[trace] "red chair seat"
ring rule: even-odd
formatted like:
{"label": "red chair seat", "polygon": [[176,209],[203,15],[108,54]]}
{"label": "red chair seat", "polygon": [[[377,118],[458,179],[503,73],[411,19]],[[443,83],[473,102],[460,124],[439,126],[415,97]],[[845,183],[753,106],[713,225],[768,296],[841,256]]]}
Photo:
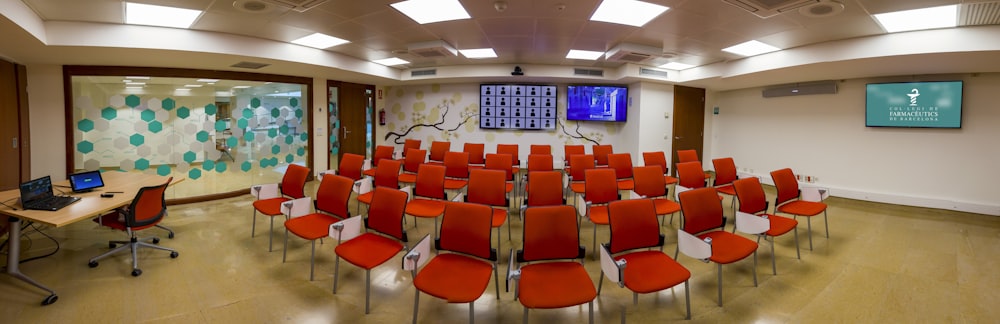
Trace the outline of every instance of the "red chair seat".
{"label": "red chair seat", "polygon": [[741,236],[727,232],[721,231],[714,231],[697,236],[701,239],[708,237],[712,237],[712,255],[709,259],[713,262],[721,264],[726,264],[738,261],[752,254],[758,247],[757,243]]}
{"label": "red chair seat", "polygon": [[653,200],[655,208],[655,214],[660,215],[672,214],[680,211],[680,205],[676,202],[666,199],[662,198],[658,198]]}
{"label": "red chair seat", "polygon": [[736,194],[735,190],[732,184],[728,184],[730,185],[720,186],[722,187],[716,187],[716,189],[719,193],[728,195],[735,196]]}
{"label": "red chair seat", "polygon": [[800,200],[794,200],[778,207],[778,212],[796,215],[807,216],[814,216],[823,212],[828,207],[825,203]]}
{"label": "red chair seat", "polygon": [[513,189],[514,185],[512,182],[507,182],[505,187],[505,191],[506,193],[510,193]]}
{"label": "red chair seat", "polygon": [[363,269],[369,270],[387,261],[403,250],[404,246],[400,242],[377,234],[369,233],[365,233],[353,239],[338,245],[335,249],[335,253],[345,260]]}
{"label": "red chair seat", "polygon": [[584,193],[585,191],[585,183],[583,182],[574,182],[570,184],[570,189],[575,193]]}
{"label": "red chair seat", "polygon": [[447,190],[457,190],[465,187],[469,184],[467,180],[452,179],[445,179],[444,184],[444,188]]}
{"label": "red chair seat", "polygon": [[373,197],[374,195],[374,190],[357,196],[357,200],[362,203],[369,204],[370,206]]}
{"label": "red chair seat", "polygon": [[583,266],[579,262],[566,261],[560,262],[537,263],[526,265],[521,268],[521,276],[519,284],[519,300],[526,308],[559,308],[587,303],[595,299],[596,293],[590,277]]}
{"label": "red chair seat", "polygon": [[441,200],[419,199],[415,199],[407,203],[405,210],[405,213],[413,216],[422,217],[437,217],[444,213],[446,202]]}
{"label": "red chair seat", "polygon": [[617,180],[617,186],[619,190],[633,190],[635,186],[634,181],[635,180],[629,179],[623,179],[621,180]]}
{"label": "red chair seat", "polygon": [[688,270],[665,254],[659,251],[643,251],[639,252],[630,253],[614,258],[617,260],[626,260],[627,264],[623,271],[623,280],[626,287],[635,292],[640,293],[647,293],[654,292],[669,288],[681,283],[689,279],[691,274]]}
{"label": "red chair seat", "polygon": [[491,226],[495,228],[501,226],[505,223],[507,216],[507,210],[502,208],[493,208],[492,221]]}
{"label": "red chair seat", "polygon": [[274,198],[258,200],[253,202],[253,207],[261,213],[269,216],[273,216],[282,215],[280,208],[282,203],[290,200],[289,198],[283,197],[278,197]]}
{"label": "red chair seat", "polygon": [[[449,253],[443,253],[430,260],[414,279],[414,284],[417,289],[434,297],[446,300],[450,303],[467,303],[472,302],[479,298],[488,286],[493,269],[490,263],[462,255]],[[459,268],[463,271],[454,271]]]}
{"label": "red chair seat", "polygon": [[680,181],[676,178],[668,175],[665,175],[664,178],[664,183],[667,185],[674,184]]}
{"label": "red chair seat", "polygon": [[415,183],[416,181],[416,174],[414,173],[403,173],[398,176],[398,182],[405,183]]}
{"label": "red chair seat", "polygon": [[773,215],[767,215],[770,222],[770,229],[766,233],[766,235],[771,236],[779,236],[784,234],[792,230],[797,226],[798,222],[793,219],[785,217]]}
{"label": "red chair seat", "polygon": [[361,173],[365,176],[374,177],[376,172],[376,169],[374,168],[366,170],[365,170]]}
{"label": "red chair seat", "polygon": [[609,219],[609,213],[607,205],[602,205],[600,206],[592,206],[590,209],[589,218],[592,223],[600,225],[606,225],[610,224]]}
{"label": "red chair seat", "polygon": [[329,232],[329,226],[341,220],[334,216],[328,214],[314,213],[286,220],[284,224],[288,231],[306,240],[315,240],[327,236]]}
{"label": "red chair seat", "polygon": [[[92,220],[95,221],[93,222],[118,230],[125,231],[127,227],[124,219],[124,215],[120,216],[119,212],[118,211],[101,216]],[[157,224],[149,224],[149,225],[133,227],[133,231],[137,231],[155,226]]]}

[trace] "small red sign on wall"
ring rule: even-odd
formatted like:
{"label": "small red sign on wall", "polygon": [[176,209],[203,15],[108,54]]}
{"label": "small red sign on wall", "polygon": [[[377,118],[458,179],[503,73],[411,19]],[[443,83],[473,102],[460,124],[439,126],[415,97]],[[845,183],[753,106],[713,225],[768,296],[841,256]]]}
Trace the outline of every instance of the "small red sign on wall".
{"label": "small red sign on wall", "polygon": [[382,99],[383,95],[382,93],[383,93],[382,89],[378,89],[377,92],[377,99]]}

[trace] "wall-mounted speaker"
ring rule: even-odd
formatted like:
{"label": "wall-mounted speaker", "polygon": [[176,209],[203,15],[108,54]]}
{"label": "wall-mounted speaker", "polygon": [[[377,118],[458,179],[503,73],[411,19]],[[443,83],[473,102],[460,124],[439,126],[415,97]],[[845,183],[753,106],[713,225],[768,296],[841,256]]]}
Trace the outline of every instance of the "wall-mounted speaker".
{"label": "wall-mounted speaker", "polygon": [[831,81],[821,81],[802,83],[789,84],[766,87],[762,92],[762,97],[767,98],[803,95],[832,94],[837,94],[837,81]]}

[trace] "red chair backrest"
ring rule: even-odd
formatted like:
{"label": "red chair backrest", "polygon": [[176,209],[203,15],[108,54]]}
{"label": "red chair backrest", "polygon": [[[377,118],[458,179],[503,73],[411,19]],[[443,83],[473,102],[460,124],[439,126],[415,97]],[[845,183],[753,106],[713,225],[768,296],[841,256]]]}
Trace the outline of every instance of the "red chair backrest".
{"label": "red chair backrest", "polygon": [[166,214],[167,208],[165,201],[165,192],[173,178],[171,177],[164,183],[159,185],[140,188],[125,215],[125,222],[127,227],[134,227],[145,226],[159,223]]}
{"label": "red chair backrest", "polygon": [[468,188],[466,198],[468,202],[488,205],[493,206],[507,206],[506,193],[506,175],[502,170],[479,169],[475,169],[470,172],[468,183]]}
{"label": "red chair backrest", "polygon": [[667,192],[664,176],[663,178],[660,167],[655,165],[651,166],[633,167],[634,179],[634,187],[633,191],[648,198],[666,196]]}
{"label": "red chair backrest", "polygon": [[368,228],[393,237],[404,242],[407,241],[406,234],[403,228],[403,219],[406,203],[408,198],[406,192],[385,187],[376,187],[373,194],[372,203],[368,212],[367,225]]}
{"label": "red chair backrest", "polygon": [[691,162],[678,163],[676,166],[677,175],[679,180],[678,185],[689,188],[700,188],[705,187],[705,175],[700,162],[695,161]]}
{"label": "red chair backrest", "polygon": [[601,166],[606,166],[608,163],[608,155],[613,153],[613,147],[610,145],[593,145],[592,151],[596,161],[596,165]]}
{"label": "red chair backrest", "polygon": [[355,181],[360,180],[363,174],[362,167],[363,169],[365,157],[361,155],[350,153],[345,153],[340,159],[338,169],[338,174],[349,178]]}
{"label": "red chair backrest", "polygon": [[404,163],[403,167],[404,171],[412,173],[416,173],[419,169],[420,165],[424,164],[426,161],[426,151],[417,149],[409,149],[410,153],[406,155],[404,159]]}
{"label": "red chair backrest", "polygon": [[770,174],[777,190],[777,197],[776,204],[779,205],[787,201],[795,199],[799,196],[799,190],[798,183],[793,172],[790,168],[783,169],[772,171]]}
{"label": "red chair backrest", "polygon": [[527,163],[527,167],[528,171],[550,171],[554,170],[553,163],[553,156],[550,154],[529,154]]}
{"label": "red chair backrest", "polygon": [[354,181],[349,178],[343,176],[331,174],[325,174],[321,181],[317,191],[314,206],[316,210],[331,214],[341,219],[350,217],[348,206]]}
{"label": "red chair backrest", "polygon": [[399,174],[402,162],[397,160],[386,159],[376,169],[374,180],[374,187],[386,187],[394,189],[398,189],[398,183]]}
{"label": "red chair backrest", "polygon": [[564,161],[566,162],[567,166],[571,165],[571,156],[576,155],[580,155],[585,154],[585,149],[584,145],[564,145]]}
{"label": "red chair backrest", "polygon": [[730,184],[738,178],[736,169],[733,158],[726,157],[728,158],[721,158],[712,160],[715,171],[715,179],[714,185],[717,186]]}
{"label": "red chair backrest", "polygon": [[512,159],[512,165],[519,165],[520,163],[518,152],[518,144],[498,144],[496,150],[496,154],[509,154]]}
{"label": "red chair backrest", "polygon": [[530,145],[529,155],[530,154],[535,154],[550,155],[552,154],[550,145],[542,145],[532,144],[534,145]]}
{"label": "red chair backrest", "polygon": [[617,181],[614,170],[610,169],[591,169],[585,171],[585,200],[597,204],[602,204],[619,199],[617,185]]}
{"label": "red chair backrest", "polygon": [[617,179],[627,179],[633,177],[633,166],[630,153],[616,153],[608,155],[608,166],[615,171]]}
{"label": "red chair backrest", "polygon": [[295,164],[289,164],[281,181],[280,188],[282,194],[291,198],[296,199],[305,197],[304,186],[311,170],[306,167]]}
{"label": "red chair backrest", "polygon": [[530,207],[525,210],[523,229],[523,247],[518,256],[519,262],[526,262],[544,260],[580,258],[579,232],[575,208],[565,205]]}
{"label": "red chair backrest", "polygon": [[508,154],[486,154],[486,162],[483,169],[498,170],[505,171],[506,175],[506,181],[513,181],[512,161],[512,157]]}
{"label": "red chair backrest", "polygon": [[462,253],[485,259],[496,260],[496,254],[491,247],[491,228],[493,211],[491,207],[480,204],[457,202],[447,202],[440,230],[440,237],[437,244],[439,250],[444,250]]}
{"label": "red chair backrest", "polygon": [[469,164],[482,165],[485,163],[485,145],[482,143],[464,143],[463,151],[469,154]]}
{"label": "red chair backrest", "polygon": [[661,242],[658,222],[653,201],[649,199],[634,199],[614,201],[608,204],[609,214],[610,240],[609,249],[611,253],[616,253],[629,250],[659,246]]}
{"label": "red chair backrest", "polygon": [[665,159],[665,153],[662,151],[658,151],[654,152],[642,152],[643,157],[644,165],[649,166],[655,165],[661,167],[661,174],[667,174],[669,170],[668,165]]}
{"label": "red chair backrest", "polygon": [[434,161],[438,161],[440,162],[444,160],[445,155],[450,149],[450,142],[438,141],[432,141],[430,149],[430,153],[429,160]]}
{"label": "red chair backrest", "polygon": [[372,157],[373,166],[378,166],[382,159],[392,159],[394,152],[394,146],[379,145],[375,147],[375,151]]}
{"label": "red chair backrest", "polygon": [[581,155],[574,155],[570,157],[570,175],[571,181],[584,181],[585,171],[596,167],[595,162],[593,155],[588,155],[585,154]]}
{"label": "red chair backrest", "polygon": [[411,139],[406,139],[403,146],[402,151],[403,157],[407,156],[407,152],[411,149],[418,149],[419,151],[421,144],[421,140]]}
{"label": "red chair backrest", "polygon": [[444,186],[445,178],[445,166],[424,164],[420,166],[416,176],[416,182],[414,190],[414,196],[424,197],[444,200],[446,198]]}
{"label": "red chair backrest", "polygon": [[698,155],[696,150],[677,150],[677,156],[678,158],[677,163],[694,162],[700,162],[700,158]]}
{"label": "red chair backrest", "polygon": [[562,173],[559,171],[529,171],[526,191],[527,199],[527,206],[542,206],[563,205],[562,182]]}
{"label": "red chair backrest", "polygon": [[724,226],[723,209],[721,201],[715,188],[702,188],[685,191],[679,194],[679,204],[680,202],[684,223],[681,229],[691,234],[696,234],[710,230],[722,228]]}
{"label": "red chair backrest", "polygon": [[767,201],[765,193],[758,179],[754,177],[749,177],[751,178],[740,179],[733,182],[735,192],[740,203],[739,206],[739,211],[746,213],[754,214],[766,211],[767,207]]}
{"label": "red chair backrest", "polygon": [[445,176],[449,178],[456,178],[467,179],[469,176],[469,154],[465,152],[446,152],[443,160],[446,171]]}

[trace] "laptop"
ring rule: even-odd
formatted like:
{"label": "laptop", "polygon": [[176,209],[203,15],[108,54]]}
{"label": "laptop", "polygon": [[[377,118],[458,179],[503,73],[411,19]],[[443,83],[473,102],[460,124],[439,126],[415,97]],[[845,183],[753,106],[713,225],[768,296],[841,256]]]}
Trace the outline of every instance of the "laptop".
{"label": "laptop", "polygon": [[44,177],[32,180],[21,184],[20,186],[21,204],[24,209],[56,211],[81,199],[79,197],[65,196],[60,196],[54,195],[50,176],[44,176]]}
{"label": "laptop", "polygon": [[101,171],[90,171],[82,172],[70,175],[69,179],[72,191],[76,193],[87,192],[104,186],[103,180],[101,176]]}

